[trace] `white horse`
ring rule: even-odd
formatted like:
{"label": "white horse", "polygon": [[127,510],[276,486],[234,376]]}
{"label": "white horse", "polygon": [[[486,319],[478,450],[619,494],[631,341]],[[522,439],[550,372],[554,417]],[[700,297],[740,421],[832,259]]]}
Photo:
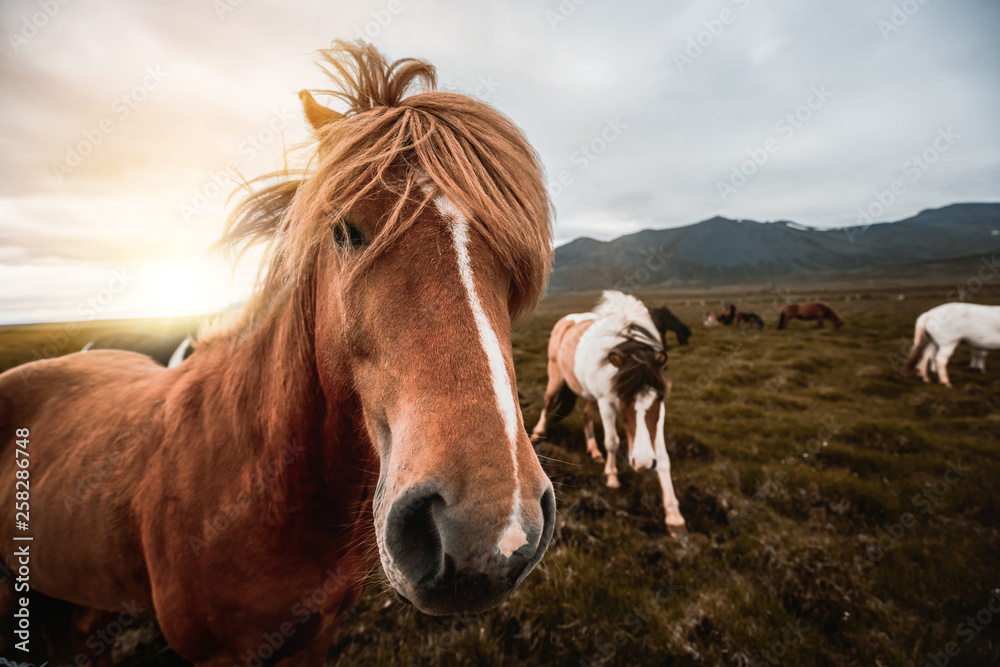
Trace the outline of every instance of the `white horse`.
{"label": "white horse", "polygon": [[584,398],[584,420],[588,451],[596,462],[605,460],[597,446],[593,423],[593,411],[597,406],[603,423],[607,455],[605,470],[608,488],[619,488],[616,461],[618,448],[617,417],[621,416],[627,434],[629,463],[636,471],[655,470],[661,483],[668,531],[675,537],[686,530],[672,482],[670,464],[665,444],[665,400],[671,387],[666,370],[667,357],[659,334],[645,306],[639,300],[616,291],[605,291],[599,305],[591,312],[564,316],[554,327],[548,346],[548,382],[541,417],[533,432],[532,439],[534,443],[544,437],[549,412],[559,413],[559,404],[572,406],[576,396]]}
{"label": "white horse", "polygon": [[947,363],[958,344],[965,343],[973,347],[973,357],[971,366],[985,372],[985,358],[987,350],[1000,349],[1000,306],[991,306],[962,303],[948,303],[934,308],[920,315],[916,322],[913,347],[902,373],[909,374],[916,365],[923,382],[929,382],[928,369],[932,362],[941,383],[947,386],[951,386],[947,371]]}

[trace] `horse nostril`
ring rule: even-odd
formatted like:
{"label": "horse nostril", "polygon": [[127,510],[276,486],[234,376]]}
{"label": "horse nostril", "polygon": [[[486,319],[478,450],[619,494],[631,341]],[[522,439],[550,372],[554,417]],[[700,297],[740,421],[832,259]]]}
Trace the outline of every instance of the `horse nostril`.
{"label": "horse nostril", "polygon": [[657,465],[657,461],[655,459],[649,469],[651,470],[651,471],[656,469]]}
{"label": "horse nostril", "polygon": [[386,521],[385,546],[399,572],[412,581],[417,582],[438,576],[442,567],[442,542],[439,525],[435,517],[435,509],[445,503],[438,493],[427,493],[426,489],[414,488],[401,495],[393,504]]}

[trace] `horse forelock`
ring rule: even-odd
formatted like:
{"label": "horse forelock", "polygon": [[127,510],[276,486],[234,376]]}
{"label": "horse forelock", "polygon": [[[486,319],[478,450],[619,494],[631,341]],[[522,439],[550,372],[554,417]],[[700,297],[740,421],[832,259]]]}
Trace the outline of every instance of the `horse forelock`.
{"label": "horse forelock", "polygon": [[255,292],[239,321],[246,326],[268,310],[277,295],[302,282],[303,274],[315,266],[314,260],[332,225],[342,224],[343,216],[361,202],[377,198],[385,210],[375,234],[349,270],[348,280],[393,244],[420,216],[439,194],[447,197],[470,223],[470,229],[483,238],[511,277],[510,305],[513,316],[531,309],[543,294],[552,258],[552,207],[545,187],[540,160],[520,130],[510,120],[485,103],[465,95],[434,90],[436,75],[432,64],[411,58],[390,62],[370,44],[337,41],[331,49],[320,51],[321,62],[335,85],[332,90],[318,91],[335,97],[348,106],[342,117],[316,131],[308,170],[283,170],[255,179],[231,215],[218,246],[238,254],[257,243],[268,243]]}
{"label": "horse forelock", "polygon": [[652,390],[661,394],[666,392],[666,380],[663,368],[655,359],[656,355],[662,352],[661,348],[634,337],[627,337],[610,349],[603,359],[603,363],[609,363],[612,353],[618,354],[622,362],[616,369],[611,381],[612,390],[619,400],[629,403],[633,402],[637,395],[647,390]]}

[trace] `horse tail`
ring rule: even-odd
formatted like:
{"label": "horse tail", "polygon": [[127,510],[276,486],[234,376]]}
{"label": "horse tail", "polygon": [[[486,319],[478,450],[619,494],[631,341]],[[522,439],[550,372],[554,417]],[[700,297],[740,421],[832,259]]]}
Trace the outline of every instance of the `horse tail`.
{"label": "horse tail", "polygon": [[777,329],[782,330],[786,328],[787,321],[785,309],[781,310]]}
{"label": "horse tail", "polygon": [[577,398],[576,393],[564,382],[560,391],[548,413],[549,417],[557,421],[567,417],[574,409]]}
{"label": "horse tail", "polygon": [[916,322],[913,346],[905,365],[901,371],[902,375],[907,376],[911,374],[929,341],[929,337],[926,331],[926,313],[920,316]]}

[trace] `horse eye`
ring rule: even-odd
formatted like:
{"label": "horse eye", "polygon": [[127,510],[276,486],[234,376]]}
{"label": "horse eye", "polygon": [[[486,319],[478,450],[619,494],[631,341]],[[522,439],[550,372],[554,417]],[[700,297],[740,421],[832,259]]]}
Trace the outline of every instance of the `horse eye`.
{"label": "horse eye", "polygon": [[349,246],[353,248],[359,248],[364,244],[365,240],[363,233],[353,225],[346,223],[333,226],[334,241],[338,247],[343,248]]}

